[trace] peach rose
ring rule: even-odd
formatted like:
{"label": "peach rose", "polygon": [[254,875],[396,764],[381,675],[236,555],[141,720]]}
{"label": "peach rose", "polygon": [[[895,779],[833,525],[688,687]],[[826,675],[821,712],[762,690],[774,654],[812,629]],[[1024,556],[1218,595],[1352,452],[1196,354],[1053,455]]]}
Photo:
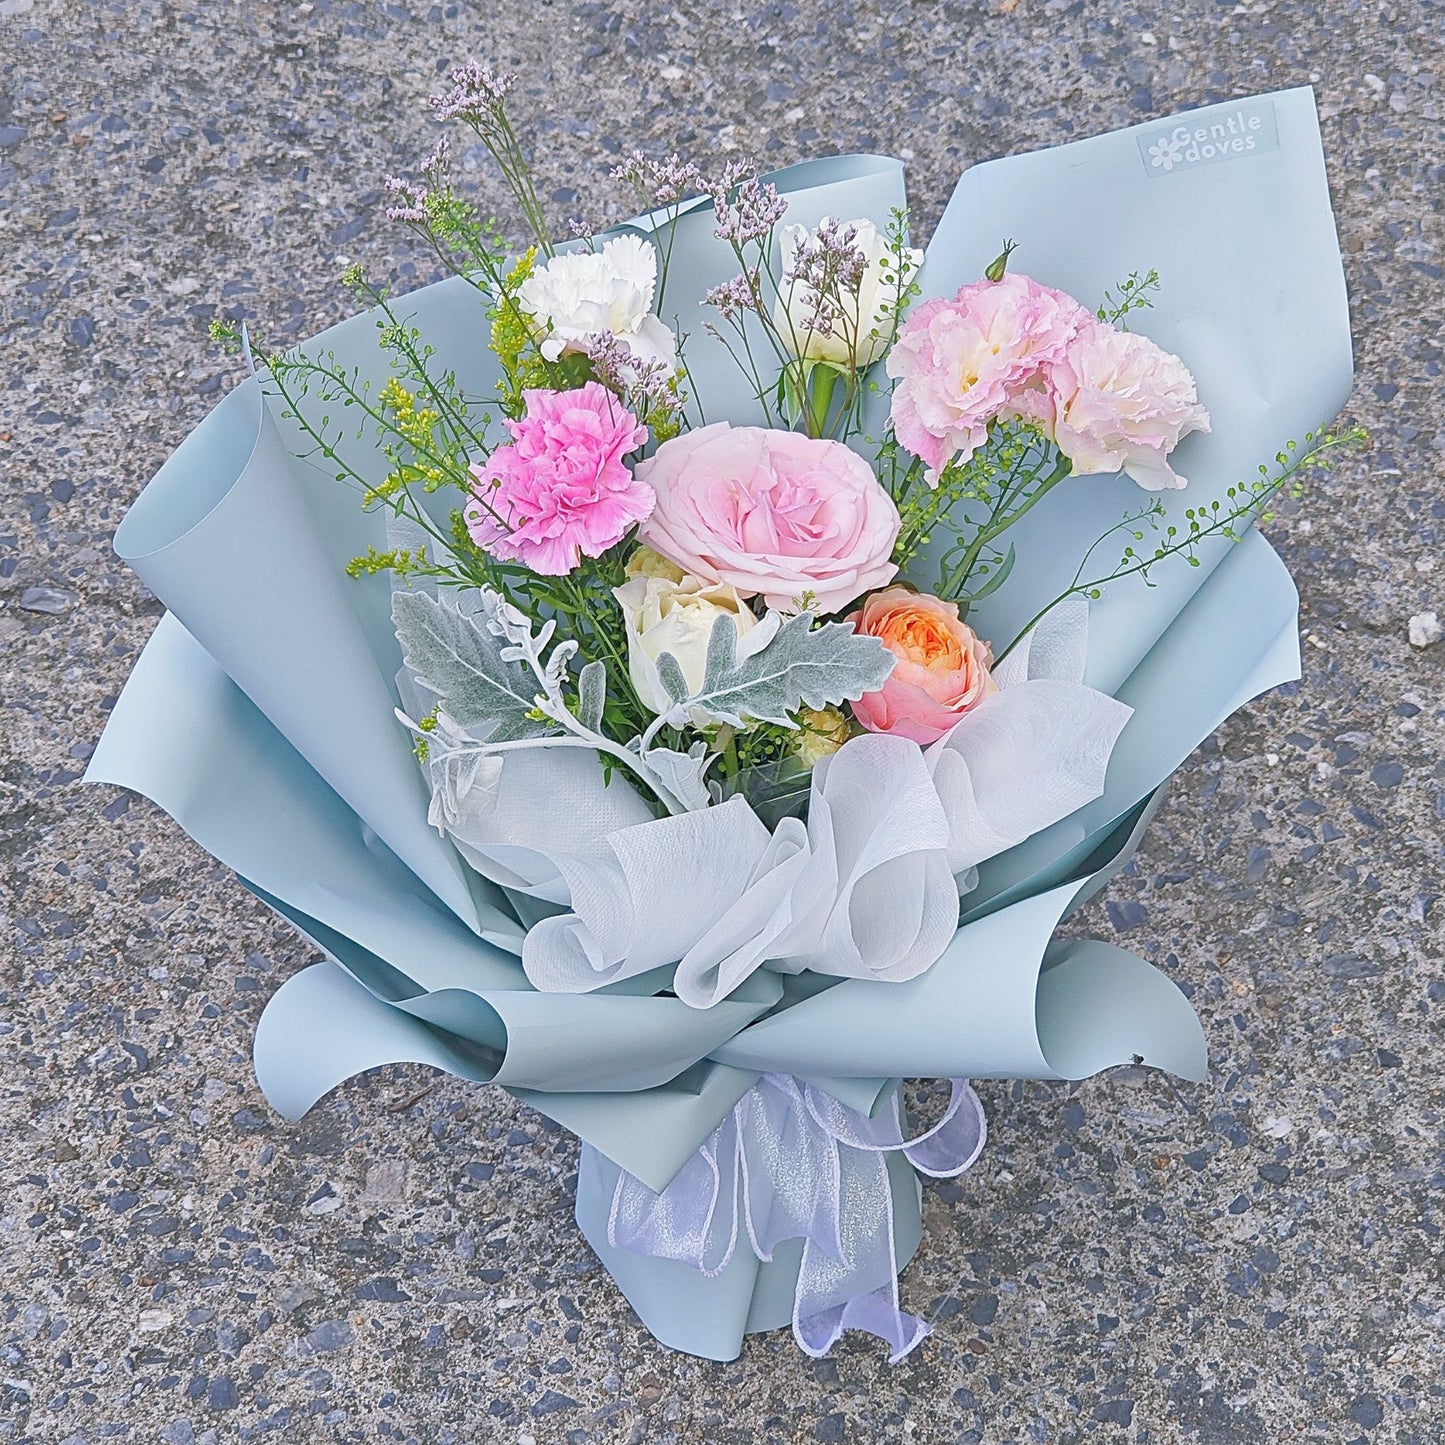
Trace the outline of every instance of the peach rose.
{"label": "peach rose", "polygon": [[999,689],[988,671],[993,660],[991,648],[960,619],[958,605],[894,585],[870,596],[849,619],[859,633],[878,637],[898,660],[883,687],[852,704],[853,715],[869,731],[896,734],[926,746],[950,731],[962,716]]}

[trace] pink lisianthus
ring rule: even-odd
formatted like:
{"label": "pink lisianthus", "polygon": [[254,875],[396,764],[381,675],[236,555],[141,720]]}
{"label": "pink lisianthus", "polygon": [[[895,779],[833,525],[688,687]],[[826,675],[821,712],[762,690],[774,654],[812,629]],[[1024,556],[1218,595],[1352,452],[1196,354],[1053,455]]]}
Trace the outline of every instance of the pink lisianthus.
{"label": "pink lisianthus", "polygon": [[986,439],[989,422],[1009,411],[1017,396],[1037,384],[1046,367],[1059,361],[1077,332],[1094,319],[1076,300],[1020,274],[1007,272],[998,282],[984,280],[964,286],[954,298],[929,301],[911,313],[886,361],[887,374],[897,382],[892,398],[892,425],[901,444],[925,462],[931,483],[953,459],[966,460]]}
{"label": "pink lisianthus", "polygon": [[1081,329],[1049,372],[1050,417],[1040,411],[1037,418],[1079,475],[1125,471],[1141,486],[1151,490],[1182,487],[1187,483],[1169,465],[1168,456],[1186,433],[1209,430],[1209,414],[1198,403],[1194,379],[1181,360],[1140,334],[1119,331],[1096,321]]}
{"label": "pink lisianthus", "polygon": [[901,525],[898,511],[864,459],[842,443],[789,432],[718,422],[664,442],[651,459],[640,464],[636,475],[656,492],[657,504],[640,531],[640,540],[693,576],[711,583],[728,583],[743,597],[762,595],[768,607],[789,612],[808,602],[821,614],[834,613],[868,590],[889,582],[897,572],[890,556]]}
{"label": "pink lisianthus", "polygon": [[542,389],[525,391],[525,417],[506,422],[514,442],[496,450],[485,463],[472,466],[473,498],[463,513],[471,536],[478,545],[499,560],[518,561],[544,576],[570,573],[582,556],[596,557],[621,540],[632,525],[648,517],[656,501],[652,488],[631,473],[621,458],[647,441],[647,429],[610,391],[594,381],[564,393]]}
{"label": "pink lisianthus", "polygon": [[993,661],[991,648],[960,619],[958,605],[896,585],[870,596],[850,619],[857,633],[877,637],[898,660],[882,688],[850,704],[856,720],[869,731],[894,734],[926,746],[951,731],[963,716],[998,690],[989,670]]}

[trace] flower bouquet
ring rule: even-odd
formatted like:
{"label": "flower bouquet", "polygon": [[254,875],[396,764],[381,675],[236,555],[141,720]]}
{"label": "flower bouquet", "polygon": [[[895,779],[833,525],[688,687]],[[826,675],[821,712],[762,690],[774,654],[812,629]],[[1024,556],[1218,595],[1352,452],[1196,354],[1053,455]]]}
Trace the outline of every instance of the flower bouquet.
{"label": "flower bouquet", "polygon": [[[1296,594],[1252,519],[1351,434],[1320,433],[1347,395],[1351,360],[1343,289],[1310,93],[1288,91],[973,169],[963,179],[925,255],[912,246],[899,164],[870,156],[816,160],[769,177],[635,155],[618,167],[642,205],[629,223],[555,243],[507,110],[508,79],[469,64],[432,105],[474,131],[500,164],[531,237],[520,251],[453,186],[444,141],[413,180],[388,179],[389,211],[447,262],[448,279],[401,298],[352,267],[365,313],[296,349],[269,351],[232,326],[253,371],[171,458],[125,518],[115,545],[169,608],[113,713],[89,774],[146,793],[325,953],[271,999],[255,1039],[261,1087],[291,1117],[356,1071],[408,1059],[507,1088],[582,1137],[577,1222],[649,1329],[670,1346],[731,1359],[746,1332],[791,1323],[802,1348],[820,1354],[849,1326],[872,1330],[901,1358],[928,1330],[899,1308],[897,1275],[920,1239],[919,1175],[960,1174],[978,1157],[985,1126],[967,1077],[1075,1078],[1130,1060],[1201,1078],[1204,1036],[1183,992],[1143,960],[1100,940],[1053,940],[1059,921],[1127,862],[1171,772],[1233,708],[1295,673]],[[899,1086],[908,1075],[950,1080],[948,1105],[929,1128],[910,1134]]]}

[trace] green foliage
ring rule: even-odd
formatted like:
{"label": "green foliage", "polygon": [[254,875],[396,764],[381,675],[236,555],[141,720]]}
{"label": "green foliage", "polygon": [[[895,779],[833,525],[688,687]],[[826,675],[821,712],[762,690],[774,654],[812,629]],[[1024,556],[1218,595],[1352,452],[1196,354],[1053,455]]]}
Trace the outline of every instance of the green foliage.
{"label": "green foliage", "polygon": [[240,327],[233,321],[219,317],[212,320],[208,328],[210,339],[229,355],[233,355],[240,351],[242,346],[242,336]]}
{"label": "green foliage", "polygon": [[557,618],[568,635],[579,644],[579,657],[605,663],[610,685],[606,688],[602,731],[615,738],[626,739],[643,734],[653,717],[640,701],[630,678],[629,647],[623,616],[611,590],[625,582],[625,547],[621,545],[565,577],[542,577],[528,573],[516,581],[517,604],[523,611]]}
{"label": "green foliage", "polygon": [[[1151,571],[1161,563],[1178,558],[1195,567],[1202,565],[1199,548],[1213,538],[1237,543],[1251,523],[1263,516],[1265,504],[1281,492],[1296,498],[1302,494],[1303,474],[1310,468],[1328,468],[1339,451],[1364,443],[1367,434],[1355,425],[1339,433],[1306,434],[1303,446],[1292,440],[1276,455],[1274,472],[1261,464],[1257,478],[1229,486],[1223,499],[1185,509],[1183,528],[1163,521],[1166,511],[1157,496],[1110,528],[1086,550],[1069,586],[1039,611],[997,657],[1001,662],[1034,625],[1063,601],[1078,596],[1097,601],[1111,583],[1136,575],[1153,587]],[[1111,539],[1127,537],[1117,564],[1093,573],[1090,564],[1095,553]]]}
{"label": "green foliage", "polygon": [[368,546],[366,553],[353,558],[347,565],[347,574],[354,579],[388,572],[402,578],[429,575],[429,566],[424,545],[413,549],[388,549],[381,552],[373,546]]}
{"label": "green foliage", "polygon": [[[417,328],[399,318],[380,291],[362,282],[379,307],[378,328],[382,346],[393,357],[394,373],[378,390],[355,369],[341,366],[333,352],[277,352],[264,357],[268,387],[281,398],[283,419],[294,421],[308,445],[301,455],[359,492],[363,507],[382,507],[426,534],[428,545],[392,550],[371,549],[347,567],[354,578],[390,569],[403,577],[421,576],[452,584],[477,580],[474,554],[466,567],[457,566],[453,535],[435,522],[423,498],[448,486],[470,496],[470,458],[483,443],[488,421],[486,414],[462,395],[453,372],[435,369],[432,348],[423,341]],[[361,472],[349,458],[342,418],[352,421],[357,438],[369,437],[388,468],[379,483]],[[483,566],[481,573],[491,581],[491,569]]]}
{"label": "green foliage", "polygon": [[[1133,272],[1113,290],[1106,289],[1103,302],[1096,314],[1101,321],[1116,326],[1132,311],[1140,309],[1152,309],[1154,302],[1152,293],[1160,289],[1161,283],[1157,270],[1151,269],[1142,275],[1137,271]],[[1122,330],[1128,330],[1127,326],[1118,326]]]}
{"label": "green foliage", "polygon": [[793,756],[800,727],[799,714],[794,712],[786,724],[770,723],[759,723],[744,731],[735,732],[732,742],[735,759],[732,771],[741,772],[781,763]]}
{"label": "green foliage", "polygon": [[524,413],[524,390],[547,385],[548,369],[536,346],[531,327],[515,301],[516,294],[533,271],[537,249],[531,246],[505,274],[502,286],[490,308],[492,349],[500,362],[502,375],[497,384],[503,412],[509,417],[518,418]]}
{"label": "green foliage", "polygon": [[1012,564],[1012,550],[999,546],[1002,535],[1072,471],[1068,461],[1034,424],[1018,420],[992,422],[986,442],[965,461],[955,461],[946,466],[933,486],[928,483],[921,461],[901,453],[891,432],[880,449],[880,475],[899,509],[902,526],[891,559],[906,573],[919,551],[928,546],[940,527],[950,540],[940,555],[935,594],[966,607],[1000,586]]}

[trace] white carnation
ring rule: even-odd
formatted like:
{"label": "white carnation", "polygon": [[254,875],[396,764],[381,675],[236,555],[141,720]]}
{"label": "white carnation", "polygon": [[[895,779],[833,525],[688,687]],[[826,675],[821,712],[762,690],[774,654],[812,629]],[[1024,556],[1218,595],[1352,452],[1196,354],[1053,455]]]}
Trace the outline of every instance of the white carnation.
{"label": "white carnation", "polygon": [[600,250],[558,255],[531,273],[518,290],[518,303],[535,325],[545,359],[555,361],[566,352],[587,352],[589,338],[611,334],[643,368],[661,365],[670,373],[677,368],[676,342],[671,331],[651,310],[657,283],[658,265],[655,248],[640,236],[626,234],[605,242]]}

